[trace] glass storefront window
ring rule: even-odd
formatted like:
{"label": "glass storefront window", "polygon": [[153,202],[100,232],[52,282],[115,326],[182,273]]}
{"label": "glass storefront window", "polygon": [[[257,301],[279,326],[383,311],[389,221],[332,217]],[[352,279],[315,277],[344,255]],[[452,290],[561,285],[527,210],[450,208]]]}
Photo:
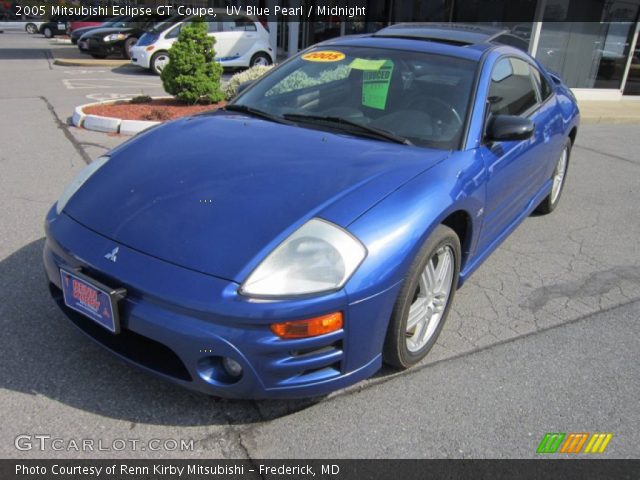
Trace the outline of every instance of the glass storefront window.
{"label": "glass storefront window", "polygon": [[[633,0],[616,0],[605,2],[594,0],[548,0],[545,10],[536,56],[538,60],[550,69],[559,73],[569,86],[575,88],[596,88],[619,89],[623,78],[639,5]],[[585,20],[566,22],[566,18]]]}

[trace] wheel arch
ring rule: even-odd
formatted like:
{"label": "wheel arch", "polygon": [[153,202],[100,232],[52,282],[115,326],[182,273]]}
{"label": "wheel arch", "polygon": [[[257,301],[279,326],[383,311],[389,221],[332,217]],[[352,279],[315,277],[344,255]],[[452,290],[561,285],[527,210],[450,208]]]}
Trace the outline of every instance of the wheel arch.
{"label": "wheel arch", "polygon": [[441,223],[442,224],[452,229],[456,234],[460,242],[461,250],[460,270],[462,270],[469,256],[472,240],[473,226],[471,216],[466,210],[461,209],[455,211],[447,216]]}

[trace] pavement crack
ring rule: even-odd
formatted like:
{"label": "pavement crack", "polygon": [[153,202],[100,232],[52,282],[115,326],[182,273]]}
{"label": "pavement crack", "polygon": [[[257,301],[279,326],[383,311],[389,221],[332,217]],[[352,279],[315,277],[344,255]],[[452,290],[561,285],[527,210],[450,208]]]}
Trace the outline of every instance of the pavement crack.
{"label": "pavement crack", "polygon": [[640,163],[631,159],[617,155],[608,153],[595,149],[581,145],[576,145],[574,148],[582,149],[606,157],[623,161],[631,164],[636,166],[640,166]]}
{"label": "pavement crack", "polygon": [[413,375],[425,369],[433,367],[442,363],[460,359],[465,359],[474,354],[489,350],[540,334],[562,328],[562,327],[586,321],[594,316],[609,312],[625,306],[640,302],[640,298],[636,298],[628,302],[624,302],[598,311],[592,312],[564,322],[546,327],[540,327],[530,332],[514,337],[502,340],[452,356],[444,358],[425,364],[415,366],[408,370],[395,373],[388,373],[382,376],[378,376],[371,379],[360,384],[357,384],[344,390],[333,393],[326,400],[343,397],[348,397],[366,390],[378,385],[383,384],[401,376],[408,376]]}
{"label": "pavement crack", "polygon": [[47,60],[49,69],[51,70],[55,69],[53,67],[53,56],[51,50],[45,49],[47,50],[43,50],[43,53],[46,60]]}
{"label": "pavement crack", "polygon": [[82,158],[86,164],[91,163],[91,158],[82,147],[80,143],[75,139],[69,130],[68,125],[62,121],[55,111],[53,106],[48,99],[44,96],[38,96],[45,104],[52,115],[58,127],[69,141],[77,152]]}

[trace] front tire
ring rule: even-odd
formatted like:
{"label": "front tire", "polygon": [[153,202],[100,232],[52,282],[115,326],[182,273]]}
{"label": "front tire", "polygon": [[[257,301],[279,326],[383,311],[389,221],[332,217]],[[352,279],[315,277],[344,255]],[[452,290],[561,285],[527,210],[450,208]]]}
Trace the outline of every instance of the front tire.
{"label": "front tire", "polygon": [[541,214],[548,214],[554,211],[557,207],[560,201],[566,178],[566,174],[568,170],[570,156],[572,145],[571,139],[567,138],[558,160],[552,176],[552,188],[551,192],[540,204],[535,211]]}
{"label": "front tire", "polygon": [[459,275],[461,254],[460,240],[455,232],[447,226],[439,225],[423,245],[410,268],[395,305],[385,341],[383,356],[385,363],[400,369],[409,368],[423,359],[434,345],[445,323],[454,297]]}
{"label": "front tire", "polygon": [[150,62],[150,67],[151,71],[158,75],[160,75],[162,71],[166,66],[169,62],[169,57],[168,52],[161,51],[154,54]]}
{"label": "front tire", "polygon": [[46,26],[43,30],[43,35],[47,38],[49,39],[53,37],[53,32],[51,28],[47,27]]}

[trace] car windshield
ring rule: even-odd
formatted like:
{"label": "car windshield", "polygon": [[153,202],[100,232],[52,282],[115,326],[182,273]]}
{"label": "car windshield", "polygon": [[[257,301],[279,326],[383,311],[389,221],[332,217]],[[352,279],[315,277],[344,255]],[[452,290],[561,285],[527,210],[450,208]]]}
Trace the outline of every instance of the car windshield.
{"label": "car windshield", "polygon": [[269,74],[237,98],[229,108],[296,123],[305,127],[343,130],[350,134],[373,137],[377,139],[444,149],[456,149],[460,147],[477,62],[454,57],[408,51],[362,47],[337,47],[317,48],[300,55]]}
{"label": "car windshield", "polygon": [[122,16],[114,18],[104,22],[101,27],[116,27],[125,25],[126,22],[131,20],[131,17],[127,16]]}
{"label": "car windshield", "polygon": [[147,29],[148,32],[154,34],[158,34],[173,26],[175,23],[180,21],[185,18],[184,15],[175,15],[165,20],[156,24],[150,28]]}

